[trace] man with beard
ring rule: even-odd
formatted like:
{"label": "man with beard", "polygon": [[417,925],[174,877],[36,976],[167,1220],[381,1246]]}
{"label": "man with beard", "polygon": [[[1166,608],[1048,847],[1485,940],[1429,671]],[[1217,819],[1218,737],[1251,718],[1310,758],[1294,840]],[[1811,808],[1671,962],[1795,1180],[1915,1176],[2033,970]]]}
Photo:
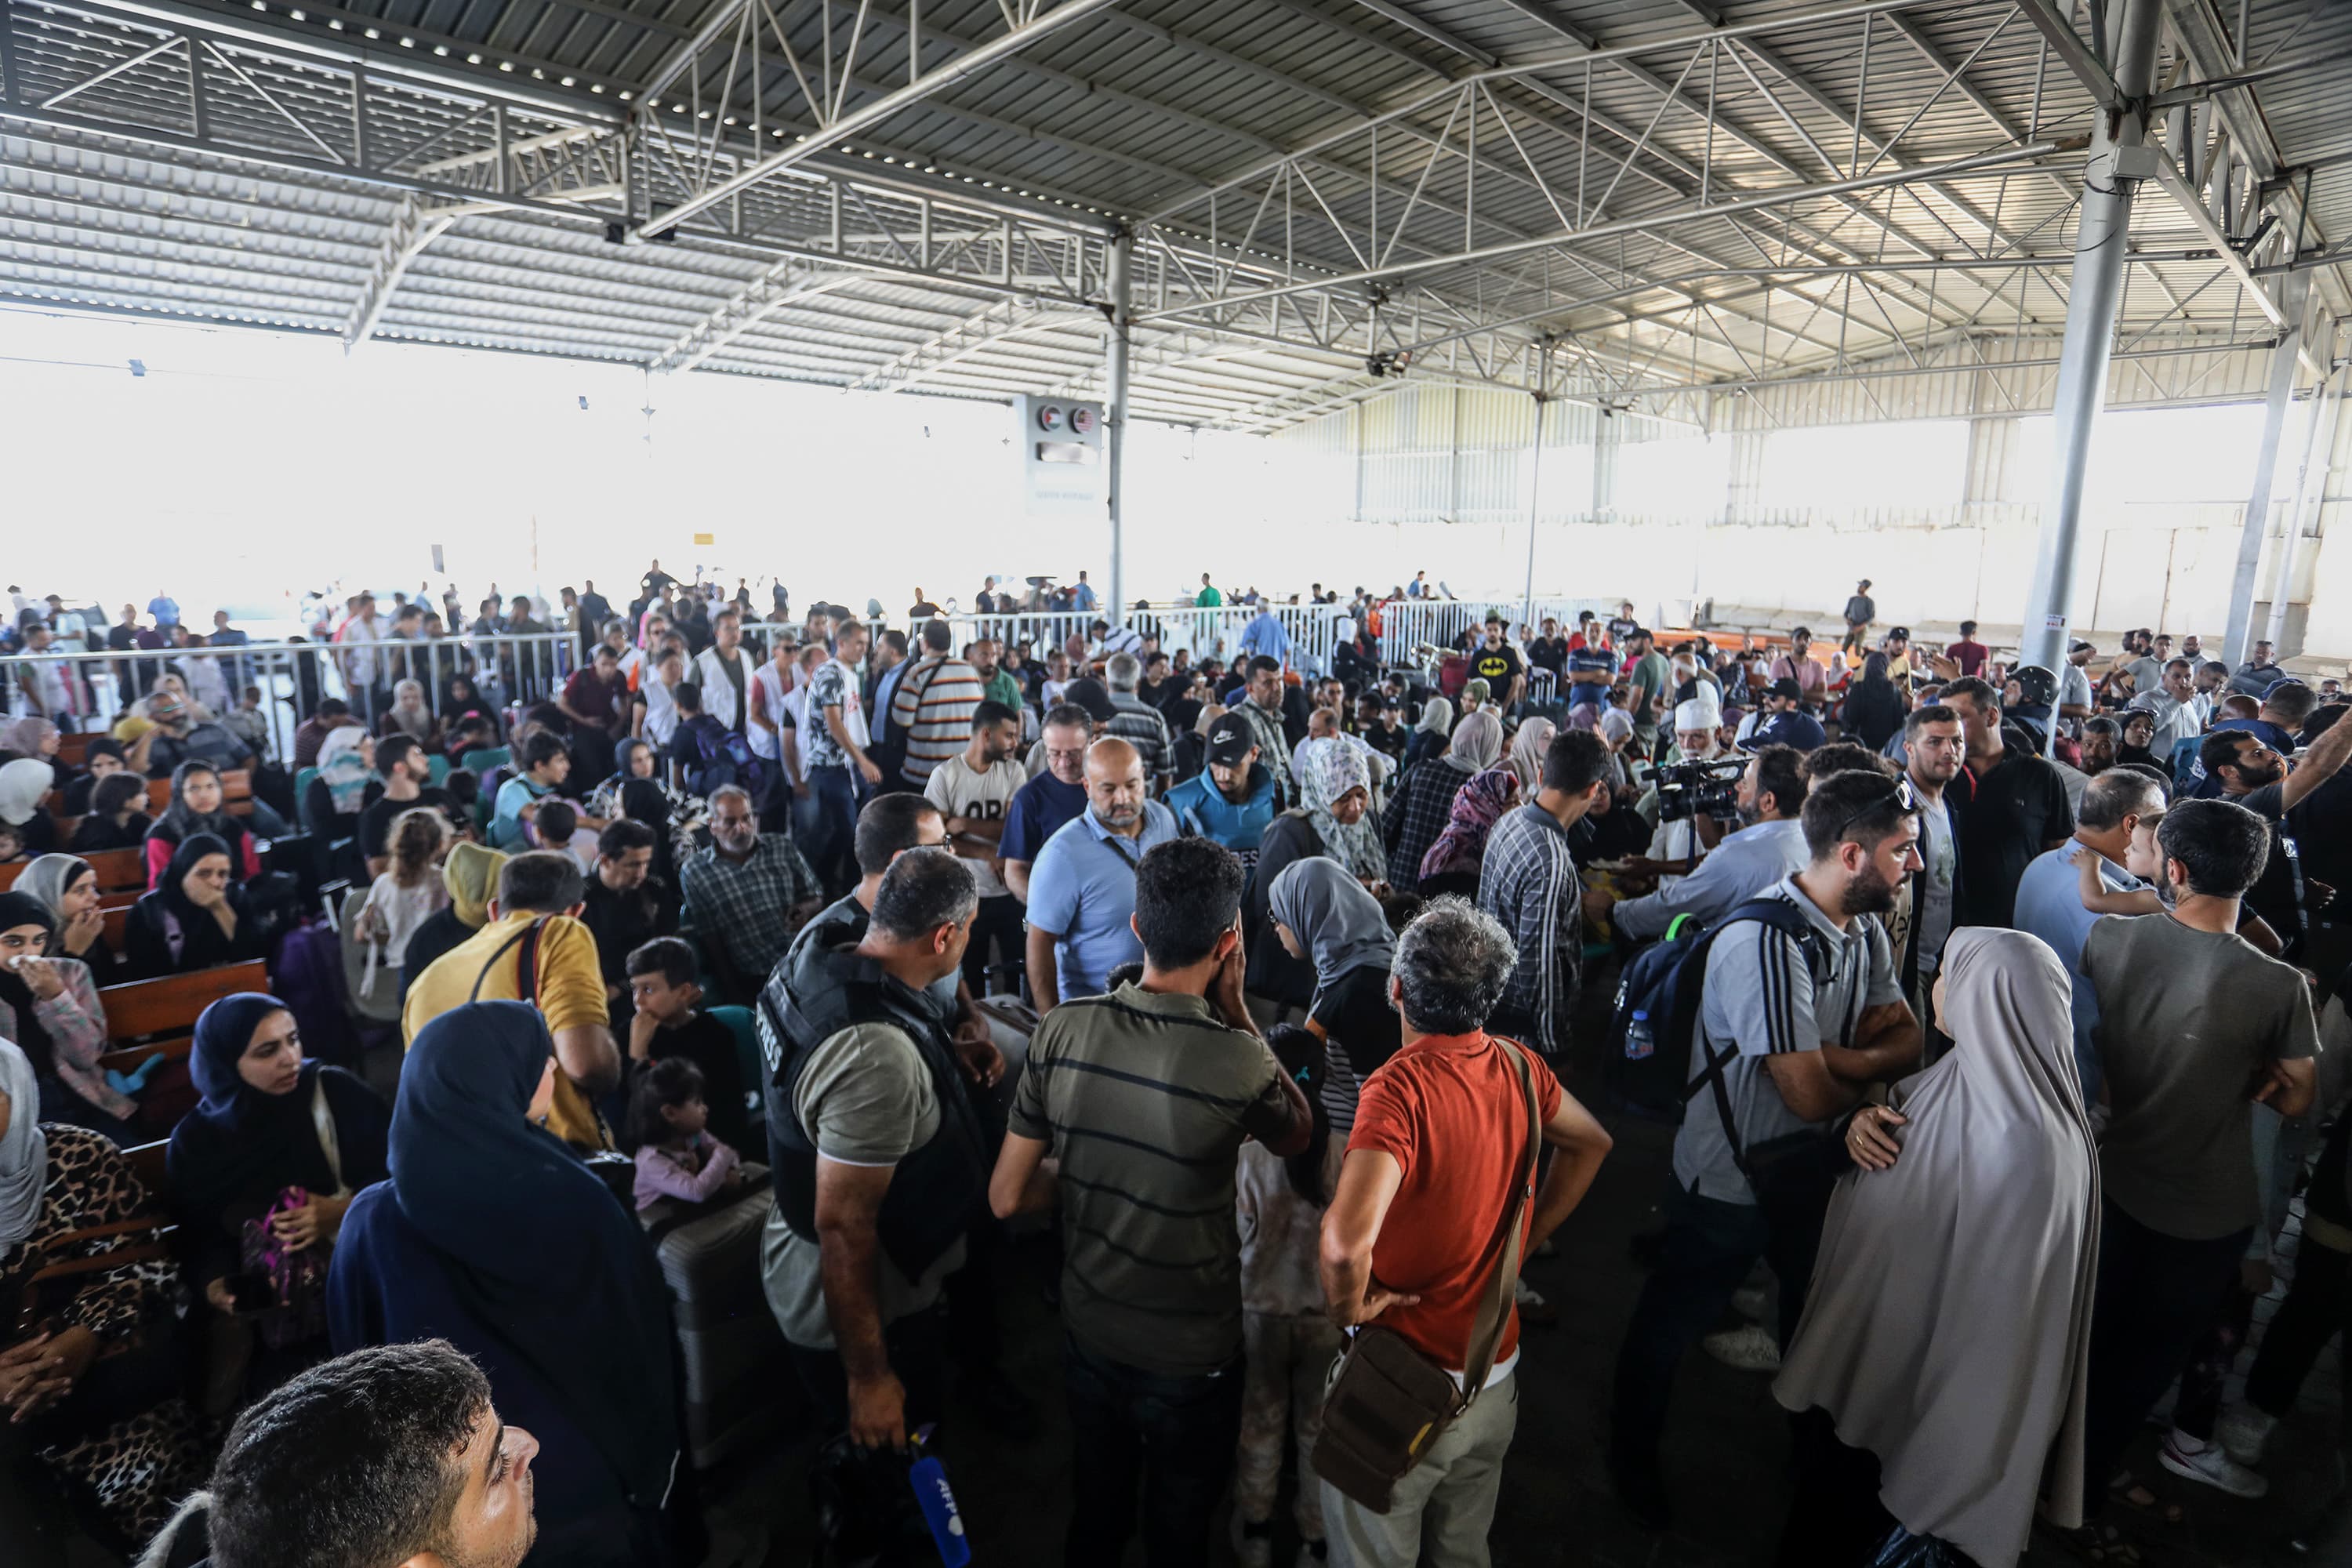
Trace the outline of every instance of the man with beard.
{"label": "man with beard", "polygon": [[[1658,816],[1646,854],[1649,860],[1676,866],[1677,871],[1662,877],[1659,886],[1662,892],[1692,870],[1699,858],[1714,848],[1723,837],[1723,826],[1705,812],[1668,819],[1658,808],[1655,774],[1643,781],[1648,791],[1637,805],[1644,816]],[[1675,741],[1667,763],[1709,762],[1723,758],[1728,750],[1721,742],[1719,709],[1709,694],[1681,702],[1674,710]]]}
{"label": "man with beard", "polygon": [[795,934],[823,905],[823,889],[816,876],[791,839],[780,834],[762,834],[757,806],[743,787],[730,783],[712,791],[709,799],[711,844],[695,853],[680,869],[683,900],[679,934],[694,941],[714,967],[712,992],[724,1003],[750,1004]]}
{"label": "man with beard", "polygon": [[1932,1018],[1928,1003],[1945,944],[1956,924],[1960,886],[1958,822],[1945,799],[1945,790],[1959,771],[1965,752],[1964,727],[1957,712],[1948,705],[1931,704],[1916,707],[1906,720],[1906,776],[1922,820],[1918,847],[1921,868],[1909,881],[1909,914],[1898,966],[1904,991],[1923,1025]]}
{"label": "man with beard", "polygon": [[1765,745],[1754,754],[1739,782],[1735,802],[1743,826],[1702,859],[1695,871],[1649,894],[1615,904],[1608,917],[1614,931],[1641,940],[1663,935],[1677,916],[1685,915],[1709,927],[1738,906],[1802,870],[1810,859],[1800,816],[1808,787],[1801,772],[1805,754],[1785,745]]}
{"label": "man with beard", "polygon": [[1958,718],[1964,732],[1965,765],[1951,779],[1959,858],[1955,923],[2011,927],[2015,890],[2026,868],[2037,856],[2067,841],[2076,826],[2063,778],[2052,763],[2030,753],[2021,736],[2014,746],[2003,738],[2000,693],[1983,680],[1963,678],[1945,686],[1942,704]]}
{"label": "man with beard", "polygon": [[1657,1453],[1675,1372],[1686,1349],[1712,1327],[1760,1256],[1779,1279],[1779,1338],[1785,1348],[1801,1314],[1832,1185],[1811,1159],[1771,1163],[1777,1175],[1751,1184],[1759,1147],[1797,1148],[1801,1138],[1830,1139],[1834,1121],[1859,1103],[1868,1087],[1908,1073],[1920,1058],[1921,1028],[1902,996],[1881,914],[1894,909],[1897,886],[1918,868],[1918,812],[1907,782],[1857,770],[1820,778],[1808,793],[1801,816],[1809,864],[1763,895],[1794,906],[1796,932],[1755,918],[1726,926],[1706,954],[1700,1015],[1690,1051],[1695,1094],[1676,1140],[1663,1251],[1634,1310],[1616,1368],[1612,1465],[1621,1500],[1639,1522],[1662,1528],[1669,1510]]}
{"label": "man with beard", "polygon": [[2218,730],[2204,739],[2199,757],[2209,777],[2218,781],[2221,796],[2247,808],[2263,820],[2270,836],[2269,852],[2243,895],[2245,905],[2269,923],[2286,945],[2284,956],[2292,962],[2299,958],[2313,914],[2333,900],[2333,889],[2311,880],[2303,870],[2300,847],[2285,818],[2305,797],[2341,771],[2352,748],[2352,728],[2337,722],[2321,735],[2293,767],[2256,733],[2241,730]]}
{"label": "man with beard", "polygon": [[927,783],[923,795],[943,816],[950,847],[971,871],[978,889],[979,900],[962,973],[973,994],[984,995],[992,947],[999,952],[1002,970],[1016,993],[1024,957],[1023,907],[1001,877],[1002,837],[1012,799],[1028,781],[1024,766],[1016,758],[1022,726],[1017,709],[992,700],[982,700],[974,711],[966,751],[937,765]]}
{"label": "man with beard", "polygon": [[1180,837],[1176,819],[1164,805],[1148,799],[1144,763],[1133,745],[1108,736],[1089,747],[1083,764],[1087,809],[1055,833],[1037,854],[1028,883],[1027,974],[1039,1014],[1046,1015],[1066,999],[1108,993],[1112,971],[1142,956],[1142,945],[1134,925],[1137,863],[1151,847]]}

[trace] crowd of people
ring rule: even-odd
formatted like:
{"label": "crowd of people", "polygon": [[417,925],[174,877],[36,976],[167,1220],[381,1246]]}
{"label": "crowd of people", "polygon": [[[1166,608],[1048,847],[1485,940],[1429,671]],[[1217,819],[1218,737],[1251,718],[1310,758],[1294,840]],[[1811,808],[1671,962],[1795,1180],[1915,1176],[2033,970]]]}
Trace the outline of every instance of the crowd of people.
{"label": "crowd of people", "polygon": [[[921,591],[904,619],[681,582],[654,563],[625,606],[583,584],[560,601],[354,596],[320,613],[341,690],[303,694],[285,753],[225,654],[171,659],[187,634],[166,594],[99,639],[134,664],[16,664],[0,791],[0,1284],[27,1306],[0,1350],[0,1391],[31,1457],[103,1545],[157,1563],[695,1563],[705,1552],[661,1235],[681,1220],[763,1203],[757,1273],[819,1438],[811,1477],[839,1561],[922,1539],[906,1467],[932,1446],[1034,1436],[1042,1390],[1009,1376],[995,1306],[1019,1237],[1051,1248],[1070,1443],[1066,1563],[1204,1563],[1222,1528],[1242,1563],[1484,1564],[1521,1400],[1522,1330],[1561,1316],[1519,1273],[1581,1205],[1631,1114],[1674,1122],[1671,1173],[1601,1409],[1619,1503],[1654,1531],[1711,1490],[1675,1467],[1675,1383],[1691,1349],[1763,1374],[1790,1416],[1792,1487],[1781,1563],[2011,1565],[2036,1530],[2093,1563],[2139,1560],[2126,1518],[2165,1515],[2131,1440],[2177,1383],[2156,1467],[2187,1484],[2262,1497],[2265,1448],[2352,1303],[2352,1121],[2328,1064],[2352,1040],[2332,898],[2352,870],[2352,730],[2335,686],[2144,629],[2050,671],[2007,658],[1969,624],[1931,648],[1855,590],[1840,635],[1715,637],[1618,616],[1521,626],[1499,609],[1423,660],[1381,658],[1385,598],[1310,591],[1343,632],[1310,663],[1265,596],[1202,584],[1194,608],[1259,603],[1231,647],[1162,647],[1159,621],[961,638]],[[206,1005],[182,1064],[110,1057],[106,986],[260,959],[272,984]],[[2306,1191],[2294,1280],[2232,1404],[2229,1379],[2296,1191]],[[996,615],[1099,610],[1086,574],[973,600]],[[146,875],[114,949],[93,856],[129,848]],[[18,607],[25,652],[100,631],[55,601]],[[305,963],[324,908],[348,965],[323,1006]],[[497,632],[564,638],[568,676],[543,681]],[[160,1182],[130,1151],[167,1141]]]}

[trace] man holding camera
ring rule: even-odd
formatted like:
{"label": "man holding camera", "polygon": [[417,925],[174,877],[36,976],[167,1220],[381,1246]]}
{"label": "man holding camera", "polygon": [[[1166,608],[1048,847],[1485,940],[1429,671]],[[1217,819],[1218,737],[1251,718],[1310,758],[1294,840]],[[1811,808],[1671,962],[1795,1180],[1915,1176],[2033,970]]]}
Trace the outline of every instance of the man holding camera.
{"label": "man holding camera", "polygon": [[1790,746],[1769,744],[1757,751],[1738,782],[1736,804],[1742,826],[1705,857],[1693,872],[1657,891],[1613,904],[1608,919],[1616,931],[1637,940],[1662,936],[1679,915],[1708,924],[1803,868],[1809,861],[1800,817],[1808,785],[1801,774],[1802,753]]}

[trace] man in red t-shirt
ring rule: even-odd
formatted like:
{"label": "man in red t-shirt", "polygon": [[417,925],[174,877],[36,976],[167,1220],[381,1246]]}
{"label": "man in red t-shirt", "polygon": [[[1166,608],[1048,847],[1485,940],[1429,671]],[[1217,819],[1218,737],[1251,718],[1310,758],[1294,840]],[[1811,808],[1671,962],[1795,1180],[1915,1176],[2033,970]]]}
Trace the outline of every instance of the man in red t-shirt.
{"label": "man in red t-shirt", "polygon": [[[1502,1228],[1527,1147],[1528,1113],[1511,1047],[1486,1034],[1484,1025],[1517,962],[1513,941],[1497,921],[1459,898],[1434,900],[1399,938],[1389,991],[1402,1020],[1403,1047],[1364,1082],[1339,1181],[1324,1222],[1319,1273],[1330,1316],[1345,1329],[1375,1320],[1460,1379],[1475,1319],[1503,1258]],[[1324,1518],[1334,1561],[1370,1568],[1481,1563],[1517,1414],[1516,1392],[1505,1386],[1516,1369],[1519,1322],[1513,1305],[1481,1394],[1395,1488],[1391,1511],[1379,1515],[1323,1484]],[[1545,1141],[1558,1152],[1528,1214],[1522,1256],[1538,1247],[1583,1199],[1612,1140],[1539,1059],[1528,1055]]]}
{"label": "man in red t-shirt", "polygon": [[1958,665],[1960,676],[1982,679],[1990,649],[1976,640],[1978,623],[1970,620],[1959,623],[1960,638],[1947,647],[1945,656]]}

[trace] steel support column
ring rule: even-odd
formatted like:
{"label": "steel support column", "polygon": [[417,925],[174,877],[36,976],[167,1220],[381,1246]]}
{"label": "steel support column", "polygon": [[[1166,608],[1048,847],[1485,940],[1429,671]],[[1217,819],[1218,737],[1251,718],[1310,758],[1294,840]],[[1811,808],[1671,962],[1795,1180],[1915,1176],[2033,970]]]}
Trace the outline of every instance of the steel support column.
{"label": "steel support column", "polygon": [[1122,231],[1108,245],[1108,331],[1106,342],[1105,491],[1109,536],[1108,591],[1110,614],[1107,617],[1115,627],[1125,624],[1127,600],[1125,595],[1122,483],[1123,449],[1129,416],[1129,392],[1131,233]]}
{"label": "steel support column", "polygon": [[1540,517],[1540,481],[1546,411],[1549,402],[1548,393],[1549,353],[1539,355],[1538,367],[1539,386],[1532,395],[1534,417],[1529,474],[1528,532],[1521,619],[1523,625],[1531,623],[1538,535]]}
{"label": "steel support column", "polygon": [[2054,496],[2041,530],[2034,575],[2022,615],[2021,663],[2059,670],[2065,657],[2077,557],[2084,489],[2093,426],[2105,403],[2110,357],[2125,268],[2131,208],[2138,182],[2117,175],[2118,153],[2142,146],[2147,127],[2143,101],[2152,87],[2161,15],[2160,0],[2124,0],[2116,77],[2126,102],[2097,115],[2085,169],[2061,363],[2054,398]]}
{"label": "steel support column", "polygon": [[2285,324],[2273,356],[2264,422],[2233,575],[2223,646],[2223,658],[2234,668],[2245,662],[2252,639],[2252,618],[2263,546],[2269,526],[2273,481],[2284,419],[2301,355],[2309,272],[2288,273],[2281,286]]}
{"label": "steel support column", "polygon": [[[2273,595],[2264,636],[2277,652],[2283,651],[2286,619],[2292,587],[2293,566],[2302,531],[2306,499],[2324,497],[2341,403],[2341,374],[2333,372],[2315,388],[2294,500],[2284,517]],[[2333,342],[2322,342],[2323,357],[2332,355]],[[2315,458],[2319,466],[2316,477],[2312,469]]]}

